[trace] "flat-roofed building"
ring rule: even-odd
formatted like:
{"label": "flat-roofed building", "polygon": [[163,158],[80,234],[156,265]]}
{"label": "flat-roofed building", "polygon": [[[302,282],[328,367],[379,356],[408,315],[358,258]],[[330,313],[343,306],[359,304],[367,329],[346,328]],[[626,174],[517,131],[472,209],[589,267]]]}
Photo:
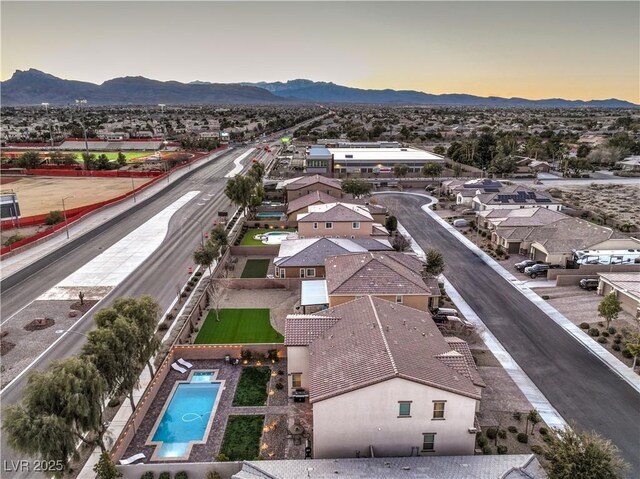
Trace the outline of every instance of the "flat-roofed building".
{"label": "flat-roofed building", "polygon": [[409,168],[409,173],[419,173],[424,165],[428,163],[445,163],[445,157],[426,151],[408,147],[397,147],[395,148],[327,148],[333,157],[333,172],[338,173],[390,173],[396,164],[406,164]]}

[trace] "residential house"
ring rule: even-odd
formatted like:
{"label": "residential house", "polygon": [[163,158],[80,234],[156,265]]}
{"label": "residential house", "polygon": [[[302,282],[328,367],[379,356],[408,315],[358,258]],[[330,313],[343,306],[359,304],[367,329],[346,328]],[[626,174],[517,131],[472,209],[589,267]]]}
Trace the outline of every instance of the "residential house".
{"label": "residential house", "polygon": [[436,278],[430,277],[423,278],[424,263],[414,256],[402,253],[392,252],[371,252],[330,257],[325,260],[325,271],[329,303],[331,307],[354,300],[363,295],[370,294],[393,303],[401,304],[424,311],[437,307],[440,295],[440,290]]}
{"label": "residential house", "polygon": [[640,155],[636,155],[627,157],[623,160],[616,162],[616,166],[620,167],[624,172],[640,173]]}
{"label": "residential house", "polygon": [[551,170],[551,165],[547,162],[527,157],[515,156],[511,158],[515,161],[516,169],[513,176],[530,176],[535,175],[539,172],[543,172],[547,173]]}
{"label": "residential house", "polygon": [[294,200],[315,191],[320,191],[337,199],[343,198],[340,180],[329,178],[319,175],[313,175],[311,176],[301,177],[283,181],[279,186],[285,189],[286,193],[286,201],[289,203]]}
{"label": "residential house", "polygon": [[[306,195],[298,198],[290,202],[287,206],[287,216],[289,221],[296,221],[299,214],[308,212],[308,207],[314,205],[332,203],[336,202],[336,198],[320,191],[314,191]],[[372,216],[375,223],[384,224],[388,211],[386,207],[382,205],[374,204],[367,200],[349,198],[351,197],[344,195],[342,203],[346,203],[358,205],[364,207]]]}
{"label": "residential house", "polygon": [[459,338],[444,338],[427,312],[368,295],[310,315],[289,315],[285,324],[285,343],[287,350],[290,394],[297,388],[307,389],[313,410],[313,458],[338,458],[368,456],[396,456],[473,454],[475,447],[475,414],[479,407],[483,382],[479,376],[467,344]]}
{"label": "residential house", "polygon": [[329,257],[354,253],[362,253],[370,251],[394,251],[387,239],[356,239],[352,240],[339,238],[306,238],[282,241],[278,255],[274,260],[275,270],[275,276],[279,278],[325,278],[325,259]]}
{"label": "residential house", "polygon": [[615,292],[623,310],[630,314],[635,318],[639,317],[640,313],[640,272],[630,272],[628,273],[599,273],[599,278],[598,293],[604,296],[611,292]]}
{"label": "residential house", "polygon": [[551,195],[519,185],[505,187],[499,192],[484,193],[480,194],[473,198],[473,209],[476,211],[482,211],[490,209],[511,209],[541,207],[557,211],[561,211],[562,205],[559,200],[554,199]]}
{"label": "residential house", "polygon": [[488,178],[478,178],[480,179],[468,180],[449,180],[442,183],[443,191],[447,194],[456,196],[456,204],[462,204],[471,205],[474,197],[483,193],[496,193],[502,190],[503,184],[499,181]]}
{"label": "residential house", "polygon": [[364,206],[337,202],[324,204],[312,205],[308,207],[308,211],[297,216],[299,237],[337,237],[352,239],[358,238],[381,237],[389,237],[389,232],[382,224],[374,222],[373,217]]}

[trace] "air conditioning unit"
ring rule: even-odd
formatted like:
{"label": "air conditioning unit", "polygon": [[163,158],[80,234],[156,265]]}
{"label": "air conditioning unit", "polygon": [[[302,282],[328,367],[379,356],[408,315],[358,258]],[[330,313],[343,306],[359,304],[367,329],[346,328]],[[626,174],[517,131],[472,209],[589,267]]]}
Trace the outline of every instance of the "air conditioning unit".
{"label": "air conditioning unit", "polygon": [[476,428],[469,428],[468,431],[470,434],[476,434],[478,431],[478,429]]}

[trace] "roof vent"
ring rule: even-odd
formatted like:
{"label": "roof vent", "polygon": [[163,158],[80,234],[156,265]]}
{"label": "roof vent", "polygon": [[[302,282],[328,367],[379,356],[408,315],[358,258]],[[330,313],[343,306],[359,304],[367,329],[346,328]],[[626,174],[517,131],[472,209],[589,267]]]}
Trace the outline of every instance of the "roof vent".
{"label": "roof vent", "polygon": [[412,469],[411,468],[407,466],[404,466],[403,468],[402,466],[402,470],[408,471]]}

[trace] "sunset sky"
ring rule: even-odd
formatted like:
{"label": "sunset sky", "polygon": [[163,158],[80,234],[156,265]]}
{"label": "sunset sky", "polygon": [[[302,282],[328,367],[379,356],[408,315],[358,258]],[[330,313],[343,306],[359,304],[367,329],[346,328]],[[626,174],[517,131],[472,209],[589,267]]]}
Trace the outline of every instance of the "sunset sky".
{"label": "sunset sky", "polygon": [[365,88],[413,89],[433,93],[466,93],[484,96],[540,98],[594,99],[619,98],[640,104],[640,2],[319,2],[119,2],[34,2],[1,1],[1,80],[9,79],[15,70],[35,68],[63,78],[99,83],[115,77],[138,75],[160,80],[229,82],[285,80],[303,78]]}

